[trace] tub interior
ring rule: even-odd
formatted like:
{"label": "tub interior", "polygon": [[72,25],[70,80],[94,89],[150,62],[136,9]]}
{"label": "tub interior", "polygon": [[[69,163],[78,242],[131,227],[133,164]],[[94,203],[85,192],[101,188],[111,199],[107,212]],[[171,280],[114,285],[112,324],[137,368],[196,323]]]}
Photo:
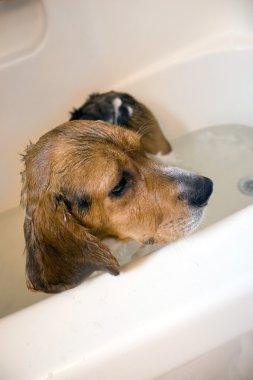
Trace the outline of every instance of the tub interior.
{"label": "tub interior", "polygon": [[[0,81],[1,85],[0,236],[0,318],[0,340],[2,344],[0,359],[1,376],[6,380],[79,379],[178,379],[195,378],[240,380],[252,380],[252,311],[253,278],[252,270],[253,170],[253,70],[253,0],[174,1],[152,0],[125,1],[73,0],[52,1],[48,0],[0,0]],[[130,93],[152,110],[173,147],[172,155],[156,158],[169,165],[178,166],[211,177],[214,182],[214,191],[200,229],[191,237],[165,247],[157,246],[140,248],[137,244],[114,246],[114,251],[122,265],[122,273],[117,279],[105,273],[88,280],[76,288],[58,295],[51,296],[27,290],[25,282],[25,266],[23,224],[24,214],[19,206],[21,157],[29,140],[33,142],[50,129],[68,120],[70,110],[81,105],[90,93],[113,90]]]}
{"label": "tub interior", "polygon": [[[247,195],[239,190],[239,180],[253,176],[252,164],[253,160],[253,128],[241,125],[220,125],[209,127],[192,132],[172,140],[173,151],[170,155],[152,157],[168,165],[177,166],[211,177],[214,183],[214,192],[210,200],[205,216],[200,229],[205,228],[246,207],[253,203],[253,194]],[[1,294],[0,317],[5,316],[44,299],[50,296],[40,293],[28,291],[25,282],[25,255],[21,253],[24,251],[23,224],[24,215],[21,208],[15,208],[0,215],[0,230],[2,245],[2,252],[0,264],[0,284]],[[158,245],[153,246],[141,247],[136,243],[120,244],[114,244],[110,243],[114,253],[118,258],[122,266],[128,265],[132,261],[151,253],[162,247]]]}

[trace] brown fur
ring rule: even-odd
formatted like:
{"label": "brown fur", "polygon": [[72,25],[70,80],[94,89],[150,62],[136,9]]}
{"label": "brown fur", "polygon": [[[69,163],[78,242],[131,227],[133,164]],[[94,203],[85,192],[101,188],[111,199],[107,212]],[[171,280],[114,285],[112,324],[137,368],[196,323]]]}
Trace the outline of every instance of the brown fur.
{"label": "brown fur", "polygon": [[146,152],[152,154],[162,153],[163,154],[168,154],[173,150],[170,144],[165,138],[155,117],[149,109],[142,103],[138,103],[138,107],[135,107],[133,117],[129,121],[129,128],[141,134],[141,138],[140,141],[141,145]]}
{"label": "brown fur", "polygon": [[[122,239],[133,239],[143,243],[160,243],[173,241],[189,232],[192,215],[187,203],[182,200],[175,178],[167,173],[164,168],[146,157],[140,147],[140,137],[132,131],[100,121],[70,121],[56,128],[42,136],[37,143],[28,147],[24,157],[25,169],[23,173],[22,203],[26,214],[24,225],[27,261],[26,267],[28,288],[49,292],[58,292],[75,286],[96,270],[105,270],[115,275],[119,274],[119,264],[100,239],[106,236],[112,236]],[[112,192],[120,181],[123,172],[128,174],[126,190],[121,197],[114,196]]]}

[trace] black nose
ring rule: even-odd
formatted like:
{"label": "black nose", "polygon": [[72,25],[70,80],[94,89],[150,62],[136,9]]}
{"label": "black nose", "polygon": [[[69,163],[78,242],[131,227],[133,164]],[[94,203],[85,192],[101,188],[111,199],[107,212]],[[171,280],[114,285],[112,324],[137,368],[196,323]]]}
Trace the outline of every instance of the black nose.
{"label": "black nose", "polygon": [[197,207],[203,207],[207,205],[208,200],[210,197],[212,193],[213,189],[213,183],[210,178],[199,176],[194,176],[188,185],[186,190],[182,193],[182,197],[180,198],[186,199],[189,204],[189,205]]}

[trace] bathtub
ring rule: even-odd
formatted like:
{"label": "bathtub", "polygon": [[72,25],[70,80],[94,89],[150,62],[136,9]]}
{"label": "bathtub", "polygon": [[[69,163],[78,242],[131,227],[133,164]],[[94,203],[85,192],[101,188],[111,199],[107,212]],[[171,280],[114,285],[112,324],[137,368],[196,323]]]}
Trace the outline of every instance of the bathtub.
{"label": "bathtub", "polygon": [[[249,1],[218,0],[165,2],[161,0],[137,1],[62,0],[61,5],[55,0],[0,1],[0,37],[1,129],[1,195],[0,234],[1,238],[0,281],[0,379],[7,380],[85,379],[162,380],[208,379],[253,380],[253,196],[242,191],[246,178],[251,181],[253,173],[253,109],[252,105],[253,79],[253,3]],[[53,296],[26,291],[24,272],[23,212],[19,207],[20,177],[20,156],[29,140],[36,141],[41,134],[67,120],[71,107],[80,105],[89,93],[111,89],[129,92],[153,109],[166,136],[172,143],[174,151],[167,161],[214,178],[214,192],[201,228],[191,236],[168,246],[156,247],[155,252],[145,252],[122,266],[121,275],[116,278],[107,274],[94,276],[76,288]],[[252,182],[248,182],[247,189],[251,189]]]}

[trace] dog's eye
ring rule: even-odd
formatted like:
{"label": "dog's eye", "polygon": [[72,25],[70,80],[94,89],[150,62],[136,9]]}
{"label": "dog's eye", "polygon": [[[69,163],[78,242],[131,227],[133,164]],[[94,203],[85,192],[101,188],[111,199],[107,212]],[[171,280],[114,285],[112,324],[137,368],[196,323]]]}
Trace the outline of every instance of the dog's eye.
{"label": "dog's eye", "polygon": [[127,172],[123,172],[122,176],[120,180],[116,186],[112,189],[109,195],[115,197],[119,197],[125,194],[129,187],[132,181],[132,176],[131,174]]}
{"label": "dog's eye", "polygon": [[79,210],[83,212],[86,211],[90,208],[91,204],[91,200],[88,198],[81,198],[77,199],[77,206]]}

